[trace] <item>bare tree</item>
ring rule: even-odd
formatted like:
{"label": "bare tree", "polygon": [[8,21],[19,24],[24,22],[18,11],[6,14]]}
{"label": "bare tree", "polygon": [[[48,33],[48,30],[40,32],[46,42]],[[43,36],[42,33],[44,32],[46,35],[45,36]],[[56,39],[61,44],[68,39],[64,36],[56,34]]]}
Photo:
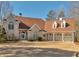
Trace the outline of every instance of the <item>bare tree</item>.
{"label": "bare tree", "polygon": [[[0,29],[1,30],[0,33],[1,33],[1,35],[3,34],[3,19],[5,16],[12,12],[12,7],[11,7],[10,2],[7,2],[7,1],[0,1]],[[1,37],[2,37],[2,36]],[[1,39],[1,38],[0,38]]]}
{"label": "bare tree", "polygon": [[[78,27],[79,27],[79,2],[77,1],[75,2],[69,2],[70,7],[69,10],[68,14],[69,12],[69,17],[74,18],[76,21],[75,25]],[[79,28],[77,28],[76,31],[76,40],[79,41]]]}
{"label": "bare tree", "polygon": [[78,1],[74,2],[76,1],[72,2],[69,2],[69,7],[70,5],[69,9],[69,13],[68,11],[69,14],[69,17],[74,18],[78,20],[79,18],[79,2]]}
{"label": "bare tree", "polygon": [[1,1],[0,9],[0,13],[2,17],[2,18],[9,13],[13,12],[11,11],[13,10],[11,5],[10,2],[6,1]]}
{"label": "bare tree", "polygon": [[79,26],[79,2],[77,1],[73,1],[75,2],[69,2],[70,7],[69,10],[68,14],[69,12],[69,17],[73,18],[78,21],[76,21],[76,26]]}
{"label": "bare tree", "polygon": [[12,8],[10,4],[10,2],[6,1],[0,1],[0,17],[1,25],[3,21],[3,17],[12,12]]}

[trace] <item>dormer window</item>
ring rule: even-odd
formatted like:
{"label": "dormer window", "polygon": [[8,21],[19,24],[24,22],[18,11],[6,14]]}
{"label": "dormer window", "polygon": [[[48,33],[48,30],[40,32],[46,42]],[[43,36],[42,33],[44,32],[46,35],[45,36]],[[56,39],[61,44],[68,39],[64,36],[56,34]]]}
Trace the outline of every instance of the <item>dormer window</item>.
{"label": "dormer window", "polygon": [[64,19],[61,23],[61,28],[65,28],[66,26],[66,21]]}
{"label": "dormer window", "polygon": [[11,30],[15,29],[14,28],[14,26],[13,22],[10,22],[8,25],[8,29]]}
{"label": "dormer window", "polygon": [[55,20],[52,27],[54,28],[52,29],[55,29],[57,28],[57,22]]}
{"label": "dormer window", "polygon": [[7,21],[7,19],[3,19],[3,21]]}

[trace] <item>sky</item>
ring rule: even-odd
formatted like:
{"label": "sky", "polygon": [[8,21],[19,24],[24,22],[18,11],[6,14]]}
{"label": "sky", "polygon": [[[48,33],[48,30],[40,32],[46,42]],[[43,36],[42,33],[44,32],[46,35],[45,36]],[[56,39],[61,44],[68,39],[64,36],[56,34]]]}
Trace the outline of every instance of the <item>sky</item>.
{"label": "sky", "polygon": [[22,13],[22,16],[27,17],[40,18],[47,18],[47,15],[50,10],[55,10],[53,11],[59,12],[63,7],[66,12],[68,10],[66,9],[70,6],[68,6],[68,2],[66,1],[11,1],[11,4],[13,8],[13,12],[15,15],[19,15],[19,13]]}

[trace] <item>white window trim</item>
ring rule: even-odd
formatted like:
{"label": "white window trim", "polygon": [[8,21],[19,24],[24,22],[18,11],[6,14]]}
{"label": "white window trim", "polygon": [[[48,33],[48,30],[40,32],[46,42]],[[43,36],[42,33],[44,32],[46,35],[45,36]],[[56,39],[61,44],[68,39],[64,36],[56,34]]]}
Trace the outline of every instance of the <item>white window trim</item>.
{"label": "white window trim", "polygon": [[52,26],[53,29],[56,29],[57,27],[57,22],[55,21]]}
{"label": "white window trim", "polygon": [[66,21],[64,19],[62,23],[61,21],[61,28],[65,28],[66,26]]}
{"label": "white window trim", "polygon": [[[14,23],[13,22],[9,22],[8,24],[8,28],[9,30],[14,30]],[[9,28],[10,25],[10,27],[13,26],[13,28],[11,28],[13,29]]]}

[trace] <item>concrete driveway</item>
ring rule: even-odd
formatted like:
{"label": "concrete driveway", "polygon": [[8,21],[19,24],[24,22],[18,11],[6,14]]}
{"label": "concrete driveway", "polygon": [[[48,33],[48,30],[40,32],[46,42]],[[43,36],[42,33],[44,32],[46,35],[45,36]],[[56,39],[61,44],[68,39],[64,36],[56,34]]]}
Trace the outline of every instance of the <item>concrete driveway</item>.
{"label": "concrete driveway", "polygon": [[19,47],[15,48],[0,48],[0,56],[14,57],[72,57],[74,53],[73,51],[69,51],[63,50],[52,48],[32,48],[28,47],[24,48],[22,47]]}
{"label": "concrete driveway", "polygon": [[72,43],[68,43],[56,42],[29,42],[26,41],[22,42],[10,43],[0,44],[0,56],[13,57],[72,57],[74,55],[75,51],[71,44]]}

